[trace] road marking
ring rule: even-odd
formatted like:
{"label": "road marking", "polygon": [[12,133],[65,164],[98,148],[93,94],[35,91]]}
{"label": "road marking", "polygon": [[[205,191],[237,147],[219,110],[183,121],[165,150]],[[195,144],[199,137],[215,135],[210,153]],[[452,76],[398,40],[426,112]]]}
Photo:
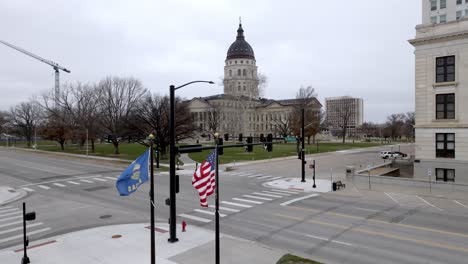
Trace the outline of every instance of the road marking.
{"label": "road marking", "polygon": [[310,198],[318,196],[318,194],[311,194],[313,195],[309,195],[293,199],[280,204],[280,205],[285,206],[286,206],[295,202]]}
{"label": "road marking", "polygon": [[22,218],[22,214],[21,216],[17,216],[1,219],[0,218],[0,222],[11,220],[16,219]]}
{"label": "road marking", "polygon": [[253,206],[249,205],[236,203],[224,201],[221,201],[221,203],[227,204],[235,206],[247,208],[251,208]]}
{"label": "road marking", "polygon": [[444,210],[430,203],[424,199],[418,196],[415,196],[418,198],[422,201],[424,202],[428,205],[441,211],[442,211]]}
{"label": "road marking", "polygon": [[400,205],[400,203],[388,193],[384,192],[385,196],[386,195],[396,203],[399,205]]}
{"label": "road marking", "polygon": [[113,180],[117,180],[117,178],[112,177],[108,177],[106,176],[105,178]]}
{"label": "road marking", "polygon": [[20,214],[23,212],[20,211],[18,212],[14,212],[0,215],[0,217],[8,216],[16,214]]}
{"label": "road marking", "polygon": [[[22,230],[23,228],[23,226],[19,226],[21,227],[18,227],[10,229],[0,231],[0,235],[3,234],[9,233],[12,232],[19,230]],[[37,223],[29,224],[28,223],[27,228],[30,228],[44,224],[41,222]]]}
{"label": "road marking", "polygon": [[284,196],[270,194],[262,193],[255,192],[252,194],[259,195],[270,197],[278,198],[282,198]]}
{"label": "road marking", "polygon": [[240,174],[244,174],[241,172],[235,172],[230,174],[232,175],[230,176],[235,176]]}
{"label": "road marking", "polygon": [[94,182],[84,179],[80,180],[83,182],[89,183],[93,183]]}
{"label": "road marking", "polygon": [[93,178],[91,179],[95,180],[103,182],[106,182],[107,180],[99,178]]}
{"label": "road marking", "polygon": [[76,185],[80,185],[81,184],[73,181],[67,181],[68,183]]}
{"label": "road marking", "polygon": [[256,174],[248,176],[248,178],[258,177],[264,175],[262,174]]}
{"label": "road marking", "polygon": [[274,177],[268,180],[270,180],[270,181],[284,178],[282,177]]}
{"label": "road marking", "polygon": [[244,202],[258,204],[263,204],[263,202],[255,201],[244,199],[237,198],[233,198],[233,200]]}
{"label": "road marking", "polygon": [[59,183],[53,183],[53,185],[60,187],[65,187],[67,186]]}
{"label": "road marking", "polygon": [[272,177],[270,174],[269,176],[264,176],[256,178],[258,179],[258,180],[271,178]]}
{"label": "road marking", "polygon": [[317,236],[310,235],[306,235],[307,237],[314,238],[320,240],[326,241],[334,243],[346,245],[348,246],[352,246],[352,244],[340,241],[334,240],[330,240],[326,238]]}
{"label": "road marking", "polygon": [[[194,211],[205,214],[212,215],[214,216],[215,214],[215,212],[209,211],[198,209],[194,209]],[[221,217],[225,217],[227,215],[219,213],[220,218]]]}
{"label": "road marking", "polygon": [[468,209],[468,206],[467,206],[456,200],[454,200],[454,202],[462,206],[463,207]]}
{"label": "road marking", "polygon": [[249,195],[243,195],[243,197],[251,198],[256,199],[268,201],[272,201],[273,199],[270,198],[260,197]]}
{"label": "road marking", "polygon": [[21,188],[24,190],[30,192],[34,192],[34,190],[33,189],[24,187],[25,188]]}
{"label": "road marking", "polygon": [[[13,236],[3,239],[0,239],[0,243],[3,243],[8,241],[17,239],[22,238],[23,238],[23,234],[19,235]],[[44,232],[51,230],[51,228],[46,228],[42,229],[33,231],[28,231],[28,234],[29,236],[32,235],[39,233]]]}
{"label": "road marking", "polygon": [[290,196],[291,194],[282,193],[270,191],[263,191],[261,192],[272,194],[286,196]]}
{"label": "road marking", "polygon": [[3,206],[5,207],[0,207],[0,209],[6,209],[15,208],[12,206]]}
{"label": "road marking", "polygon": [[[224,207],[219,206],[219,209],[232,212],[240,212],[240,210],[230,208]],[[215,206],[213,205],[209,205],[210,208],[215,208]]]}
{"label": "road marking", "polygon": [[0,213],[2,213],[14,211],[18,211],[20,209],[14,208],[10,209],[2,210],[0,210]]}
{"label": "road marking", "polygon": [[22,224],[22,221],[15,221],[17,222],[12,222],[5,224],[0,225],[0,229],[1,228],[12,225],[18,224]]}
{"label": "road marking", "polygon": [[37,186],[43,189],[47,190],[52,189],[50,187],[43,185],[39,185]]}
{"label": "road marking", "polygon": [[255,173],[244,173],[237,175],[238,176],[243,177],[254,174]]}
{"label": "road marking", "polygon": [[282,193],[293,194],[300,194],[298,192],[288,191],[276,189],[272,189],[274,190],[270,190],[273,191]]}
{"label": "road marking", "polygon": [[211,222],[212,220],[204,218],[193,216],[185,214],[181,214],[178,216],[182,217],[197,221],[207,223]]}
{"label": "road marking", "polygon": [[380,212],[380,210],[369,209],[365,208],[357,207],[352,207],[359,210],[367,211],[376,212]]}

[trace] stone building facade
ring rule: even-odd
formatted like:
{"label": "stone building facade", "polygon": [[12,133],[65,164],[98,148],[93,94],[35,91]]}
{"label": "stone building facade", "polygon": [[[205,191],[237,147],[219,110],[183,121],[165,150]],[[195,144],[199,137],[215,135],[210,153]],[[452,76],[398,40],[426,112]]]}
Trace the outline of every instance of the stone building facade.
{"label": "stone building facade", "polygon": [[[468,43],[468,18],[457,18],[452,16],[445,22],[432,23],[428,18],[437,10],[432,10],[428,4],[429,0],[422,0],[424,15],[423,24],[416,26],[416,38],[409,41],[415,48],[415,124],[416,146],[414,173],[416,178],[447,182],[468,183],[468,103]],[[446,4],[454,7],[458,6],[456,0],[447,0]],[[436,2],[437,9],[441,7],[440,0]]]}
{"label": "stone building facade", "polygon": [[[206,97],[198,97],[194,98],[189,101],[189,108],[191,112],[193,121],[198,129],[199,135],[207,135],[217,132],[221,134],[229,134],[230,138],[236,138],[241,134],[244,136],[253,136],[257,137],[262,134],[265,136],[270,133],[276,136],[282,136],[278,126],[289,122],[291,114],[296,106],[301,103],[298,99],[276,100],[259,97],[259,81],[257,69],[257,64],[253,50],[249,43],[245,40],[244,31],[240,23],[236,39],[229,47],[225,61],[224,72],[224,93]],[[315,97],[308,105],[314,111],[319,112],[322,106]]]}

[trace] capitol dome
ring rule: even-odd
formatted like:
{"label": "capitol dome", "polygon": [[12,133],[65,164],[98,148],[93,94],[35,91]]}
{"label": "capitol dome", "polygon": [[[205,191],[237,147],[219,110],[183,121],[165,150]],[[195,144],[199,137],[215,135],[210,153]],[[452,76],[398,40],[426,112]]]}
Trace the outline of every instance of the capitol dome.
{"label": "capitol dome", "polygon": [[230,46],[227,53],[227,60],[240,58],[247,59],[251,59],[255,60],[254,52],[252,48],[249,43],[246,40],[245,42],[244,31],[242,27],[242,24],[239,24],[239,29],[238,27],[236,41],[233,42]]}

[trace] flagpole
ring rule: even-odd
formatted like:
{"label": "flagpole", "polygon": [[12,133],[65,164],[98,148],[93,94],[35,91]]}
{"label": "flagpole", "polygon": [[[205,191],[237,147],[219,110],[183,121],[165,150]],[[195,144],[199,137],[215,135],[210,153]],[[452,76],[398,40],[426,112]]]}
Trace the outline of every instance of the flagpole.
{"label": "flagpole", "polygon": [[216,167],[215,176],[216,187],[215,190],[215,217],[216,221],[215,225],[216,233],[215,241],[216,245],[216,264],[220,264],[220,243],[219,216],[219,175],[218,177],[219,171],[219,165],[218,167],[219,161],[218,151],[219,149],[218,142],[218,138],[216,138],[215,152],[216,162],[215,169]]}
{"label": "flagpole", "polygon": [[153,151],[154,137],[152,133],[148,136],[150,148],[149,150],[150,152],[150,197],[151,219],[151,226],[150,224],[151,232],[151,264],[155,264],[156,263],[155,258],[155,231],[154,233],[155,227],[155,219],[154,192],[154,164]]}

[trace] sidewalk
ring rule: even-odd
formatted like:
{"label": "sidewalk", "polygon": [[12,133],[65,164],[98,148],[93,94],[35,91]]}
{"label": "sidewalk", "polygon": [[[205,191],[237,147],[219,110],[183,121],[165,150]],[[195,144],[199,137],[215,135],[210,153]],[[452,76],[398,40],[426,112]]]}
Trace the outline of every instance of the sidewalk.
{"label": "sidewalk", "polygon": [[0,206],[20,199],[27,195],[27,192],[23,190],[19,189],[15,189],[7,186],[0,186]]}
{"label": "sidewalk", "polygon": [[[31,263],[40,264],[60,264],[64,263],[73,264],[117,264],[140,263],[150,263],[150,232],[148,224],[129,224],[125,225],[117,225],[94,228],[70,233],[36,242],[32,236],[28,253]],[[215,263],[214,232],[193,226],[187,226],[187,232],[178,232],[179,242],[173,244],[167,242],[168,234],[168,224],[156,224],[156,264],[173,264],[177,263],[190,264]],[[220,243],[221,247],[221,263],[245,263],[268,264],[275,263],[285,252],[271,249],[256,243],[224,235],[221,235]],[[23,255],[22,246],[18,246],[0,251],[0,259],[2,263],[20,263]]]}

